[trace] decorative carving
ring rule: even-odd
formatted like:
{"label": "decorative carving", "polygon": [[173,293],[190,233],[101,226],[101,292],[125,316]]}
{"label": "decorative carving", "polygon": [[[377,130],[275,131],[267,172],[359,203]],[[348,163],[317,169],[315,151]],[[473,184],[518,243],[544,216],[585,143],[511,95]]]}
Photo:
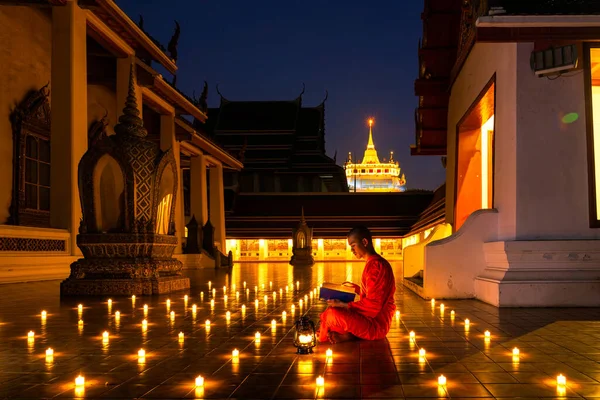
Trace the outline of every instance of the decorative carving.
{"label": "decorative carving", "polygon": [[301,221],[293,231],[293,245],[292,252],[293,254],[289,263],[294,266],[312,266],[314,263],[314,259],[312,253],[312,228],[309,228],[304,217],[304,211],[302,207],[301,216]]}
{"label": "decorative carving", "polygon": [[24,252],[66,252],[66,241],[61,239],[46,239],[26,238],[4,237],[0,237],[0,251],[11,252],[23,251]]}
{"label": "decorative carving", "polygon": [[[30,199],[29,206],[26,191],[26,162],[27,140],[35,141],[37,151],[39,151],[38,144],[43,141],[44,146],[48,151],[46,165],[50,164],[49,154],[51,130],[51,120],[50,105],[48,100],[50,92],[47,85],[38,90],[30,92],[25,98],[13,111],[10,116],[13,134],[13,182],[12,199],[9,224],[44,227],[50,227],[50,212],[49,207],[41,207],[38,203],[37,184],[36,188],[36,199]],[[33,159],[38,160],[40,155],[36,155]],[[34,208],[31,203],[37,204]]]}
{"label": "decorative carving", "polygon": [[178,52],[177,48],[180,35],[181,32],[180,27],[178,21],[175,21],[175,29],[174,33],[169,42],[167,48],[171,57],[175,63],[178,59]]}
{"label": "decorative carving", "polygon": [[111,136],[100,134],[93,136],[92,144],[79,163],[79,185],[83,217],[77,238],[77,244],[82,251],[84,257],[71,265],[71,276],[61,284],[61,294],[66,295],[107,294],[115,295],[152,294],[189,288],[189,279],[181,276],[182,263],[172,257],[178,243],[174,228],[174,223],[178,172],[172,149],[162,153],[158,144],[148,139],[137,106],[134,75],[132,65],[128,95],[123,113],[114,129],[116,134]]}

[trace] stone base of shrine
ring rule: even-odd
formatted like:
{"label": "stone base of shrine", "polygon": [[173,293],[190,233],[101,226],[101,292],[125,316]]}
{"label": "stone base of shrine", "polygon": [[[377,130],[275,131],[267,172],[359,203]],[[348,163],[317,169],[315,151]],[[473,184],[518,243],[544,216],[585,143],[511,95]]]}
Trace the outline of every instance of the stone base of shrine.
{"label": "stone base of shrine", "polygon": [[190,282],[189,278],[177,276],[172,277],[129,279],[80,279],[68,278],[61,283],[61,296],[100,296],[104,295],[117,296],[129,296],[134,295],[138,296],[164,294],[185,290],[190,288]]}

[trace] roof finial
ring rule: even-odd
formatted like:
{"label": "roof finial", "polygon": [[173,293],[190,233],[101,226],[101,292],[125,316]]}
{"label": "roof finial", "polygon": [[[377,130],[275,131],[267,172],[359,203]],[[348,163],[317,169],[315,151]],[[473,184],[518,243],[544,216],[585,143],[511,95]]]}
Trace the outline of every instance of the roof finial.
{"label": "roof finial", "polygon": [[374,122],[374,120],[373,118],[369,118],[368,122],[369,126],[369,137],[367,149],[374,149],[374,145],[372,135],[372,126]]}
{"label": "roof finial", "polygon": [[147,132],[143,125],[143,121],[140,117],[140,112],[138,109],[135,86],[134,63],[131,64],[130,71],[129,86],[128,93],[122,115],[119,118],[119,122],[114,129],[116,134],[121,135],[131,135],[139,137],[146,137]]}

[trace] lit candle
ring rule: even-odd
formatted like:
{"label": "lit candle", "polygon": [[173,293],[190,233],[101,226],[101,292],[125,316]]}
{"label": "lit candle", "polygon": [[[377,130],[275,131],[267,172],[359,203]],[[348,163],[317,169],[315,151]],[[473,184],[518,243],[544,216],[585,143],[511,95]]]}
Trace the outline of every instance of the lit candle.
{"label": "lit candle", "polygon": [[303,301],[301,298],[299,301],[299,307],[302,308],[303,302]]}
{"label": "lit candle", "polygon": [[207,319],[205,322],[205,325],[207,328],[210,327],[211,323],[210,320]]}
{"label": "lit candle", "polygon": [[80,327],[83,326],[84,322],[81,318],[78,322],[78,324]]}
{"label": "lit candle", "polygon": [[224,302],[226,303],[228,300],[228,296],[226,295],[224,295]]}
{"label": "lit candle", "polygon": [[184,295],[184,301],[187,302],[188,300],[188,295],[186,295],[188,294]]}
{"label": "lit candle", "polygon": [[297,290],[299,290],[299,284],[300,284],[298,280],[296,283]]}
{"label": "lit candle", "polygon": [[33,340],[35,336],[35,335],[33,331],[29,331],[27,336],[29,340]]}
{"label": "lit candle", "polygon": [[85,378],[82,376],[80,375],[76,377],[75,382],[75,386],[80,388],[81,387],[85,385]]}
{"label": "lit candle", "polygon": [[175,319],[175,313],[176,312],[172,311],[170,313],[170,319],[173,320]]}
{"label": "lit candle", "polygon": [[135,302],[136,298],[135,294],[134,296],[133,294],[131,298],[132,302]]}
{"label": "lit candle", "polygon": [[171,304],[171,300],[169,299],[167,299],[166,302],[166,307],[169,308],[170,308]]}
{"label": "lit candle", "polygon": [[225,294],[226,290],[226,286],[223,286],[223,291]]}
{"label": "lit candle", "polygon": [[270,288],[271,290],[272,288],[272,281],[269,282]]}
{"label": "lit candle", "polygon": [[265,286],[264,282],[262,285],[261,283],[261,290],[264,290]]}
{"label": "lit candle", "polygon": [[239,351],[238,349],[234,349],[232,352],[232,357],[234,358],[238,358],[239,356]]}
{"label": "lit candle", "polygon": [[309,295],[312,300],[313,298],[313,292],[311,291]]}
{"label": "lit candle", "polygon": [[184,341],[184,334],[183,332],[179,332],[178,337],[179,341],[182,342]]}
{"label": "lit candle", "polygon": [[45,353],[46,355],[46,357],[53,357],[54,352],[52,348],[48,348]]}
{"label": "lit candle", "polygon": [[243,287],[246,288],[246,281],[243,282]]}
{"label": "lit candle", "polygon": [[44,309],[41,313],[41,317],[42,319],[46,319],[47,315],[47,313]]}
{"label": "lit candle", "polygon": [[145,314],[149,313],[148,312],[148,305],[146,304],[144,304],[143,309]]}
{"label": "lit candle", "polygon": [[271,322],[271,325],[272,329],[276,329],[276,325],[277,323],[275,319],[274,318]]}
{"label": "lit candle", "polygon": [[516,346],[514,349],[513,347],[512,353],[513,357],[519,357],[520,355],[520,351]]}
{"label": "lit candle", "polygon": [[246,288],[246,295],[248,296],[250,292],[250,291],[249,287],[247,290]]}
{"label": "lit candle", "polygon": [[396,318],[399,319],[401,314],[400,315],[400,311],[398,309],[395,314]]}
{"label": "lit candle", "polygon": [[272,296],[274,300],[276,299],[276,295],[277,295],[275,291],[273,291]]}
{"label": "lit candle", "polygon": [[205,292],[201,291],[200,294],[201,299],[203,299],[204,295],[204,293]]}
{"label": "lit candle", "polygon": [[419,357],[425,357],[426,353],[425,349],[421,348],[419,351]]}
{"label": "lit candle", "polygon": [[147,355],[146,354],[144,349],[140,349],[138,352],[138,358],[143,358]]}
{"label": "lit candle", "polygon": [[267,303],[268,301],[268,297],[266,294],[264,297],[264,302]]}
{"label": "lit candle", "polygon": [[292,313],[296,312],[295,311],[295,305],[293,304],[292,303],[291,308]]}
{"label": "lit candle", "polygon": [[212,290],[212,296],[215,297],[216,295],[216,290],[214,287]]}
{"label": "lit candle", "polygon": [[82,312],[83,308],[83,306],[84,305],[80,304],[78,306],[78,311],[81,312]]}
{"label": "lit candle", "polygon": [[246,309],[246,306],[244,305],[241,306],[242,313],[245,313]]}
{"label": "lit candle", "polygon": [[111,306],[112,304],[112,299],[108,299],[107,304],[108,302],[108,306]]}
{"label": "lit candle", "polygon": [[213,307],[214,309],[215,304],[215,300],[213,299],[212,298],[210,304],[212,309]]}
{"label": "lit candle", "polygon": [[465,319],[464,321],[465,327],[468,327],[470,325],[470,321],[469,319]]}
{"label": "lit candle", "polygon": [[259,291],[258,290],[258,286],[254,286],[255,292]]}
{"label": "lit candle", "polygon": [[431,300],[431,306],[434,307],[435,305],[435,300],[433,297]]}
{"label": "lit candle", "polygon": [[323,377],[322,376],[318,376],[316,379],[316,386],[319,387],[323,387],[325,382]]}
{"label": "lit candle", "polygon": [[566,377],[561,374],[560,373],[557,377],[557,385],[560,386],[565,386],[566,384]]}
{"label": "lit candle", "polygon": [[103,342],[104,341],[108,341],[109,337],[109,333],[106,331],[104,331],[102,335]]}
{"label": "lit candle", "polygon": [[261,338],[261,336],[260,332],[256,332],[255,335],[255,340],[256,342],[260,342]]}
{"label": "lit candle", "polygon": [[195,313],[197,312],[197,306],[198,305],[194,304],[192,306],[192,312]]}
{"label": "lit candle", "polygon": [[204,378],[201,376],[199,376],[195,378],[195,386],[198,387],[203,387],[204,385]]}
{"label": "lit candle", "polygon": [[410,339],[414,341],[416,336],[414,331],[410,331],[409,335]]}
{"label": "lit candle", "polygon": [[304,301],[307,302],[308,301],[308,297],[306,294],[304,297]]}
{"label": "lit candle", "polygon": [[239,295],[240,295],[238,290],[237,292],[236,290],[236,300],[239,300]]}
{"label": "lit candle", "polygon": [[255,301],[255,307],[258,307],[259,305],[259,301],[257,298]]}
{"label": "lit candle", "polygon": [[212,282],[210,281],[208,281],[208,285],[209,291],[211,288]]}
{"label": "lit candle", "polygon": [[332,349],[328,348],[326,351],[326,358],[332,358],[333,354],[333,353]]}
{"label": "lit candle", "polygon": [[116,311],[115,314],[115,319],[118,320],[120,319],[120,315],[121,315],[120,311]]}
{"label": "lit candle", "polygon": [[286,311],[283,311],[282,314],[282,318],[285,320],[287,316],[287,315]]}
{"label": "lit candle", "polygon": [[281,287],[279,290],[280,295],[281,297],[283,293],[283,289]]}
{"label": "lit candle", "polygon": [[445,386],[447,382],[447,380],[445,376],[444,375],[440,375],[438,378],[438,385],[441,386]]}
{"label": "lit candle", "polygon": [[230,311],[227,311],[226,314],[226,319],[229,320],[230,320],[231,315]]}
{"label": "lit candle", "polygon": [[455,311],[453,310],[451,310],[451,317],[454,318],[455,316]]}
{"label": "lit candle", "polygon": [[490,331],[486,330],[484,333],[484,335],[486,339],[490,339],[491,335]]}
{"label": "lit candle", "polygon": [[445,305],[442,303],[440,306],[440,311],[443,313],[445,309]]}
{"label": "lit candle", "polygon": [[289,290],[288,285],[285,286],[286,294]]}
{"label": "lit candle", "polygon": [[232,291],[236,291],[236,284],[232,284]]}

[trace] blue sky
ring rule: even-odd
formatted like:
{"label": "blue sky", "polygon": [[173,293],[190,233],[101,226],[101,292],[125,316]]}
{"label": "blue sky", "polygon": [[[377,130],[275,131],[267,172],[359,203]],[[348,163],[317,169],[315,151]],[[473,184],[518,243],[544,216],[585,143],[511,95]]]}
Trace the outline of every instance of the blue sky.
{"label": "blue sky", "polygon": [[204,80],[209,81],[209,106],[216,107],[220,102],[214,86],[218,83],[222,94],[232,100],[284,100],[296,98],[305,82],[304,106],[319,105],[328,89],[329,95],[326,105],[326,147],[328,155],[333,156],[337,149],[337,163],[342,163],[350,150],[361,158],[369,136],[366,118],[375,117],[374,140],[380,158],[387,158],[391,149],[406,175],[409,188],[434,189],[444,181],[444,172],[439,156],[411,157],[409,146],[415,142],[414,125],[414,110],[417,105],[413,84],[418,72],[417,49],[422,30],[420,15],[423,9],[423,0],[390,0],[369,2],[352,0],[342,1],[285,1],[259,0],[252,2],[237,0],[191,0],[163,1],[118,0],[119,4],[136,23],[141,13],[144,17],[144,29],[166,46],[174,30],[174,20],[178,20],[183,31],[180,36],[177,87],[189,94],[201,92]]}

